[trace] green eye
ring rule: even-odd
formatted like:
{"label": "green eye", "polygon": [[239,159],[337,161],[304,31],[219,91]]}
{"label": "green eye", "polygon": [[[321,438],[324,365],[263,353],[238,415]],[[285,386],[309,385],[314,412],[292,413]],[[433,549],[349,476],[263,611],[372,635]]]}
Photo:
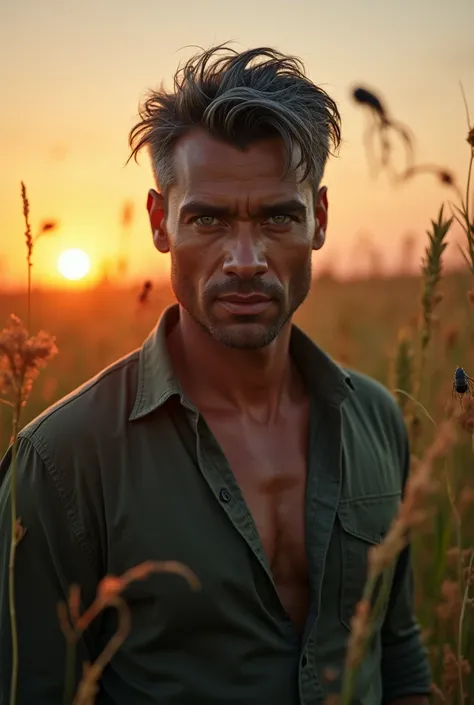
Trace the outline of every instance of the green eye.
{"label": "green eye", "polygon": [[275,215],[268,219],[274,223],[274,224],[279,225],[285,225],[289,223],[291,219],[290,216],[281,214],[282,215]]}
{"label": "green eye", "polygon": [[198,225],[209,226],[215,225],[217,221],[217,219],[213,216],[201,216],[197,218],[196,217],[195,221]]}

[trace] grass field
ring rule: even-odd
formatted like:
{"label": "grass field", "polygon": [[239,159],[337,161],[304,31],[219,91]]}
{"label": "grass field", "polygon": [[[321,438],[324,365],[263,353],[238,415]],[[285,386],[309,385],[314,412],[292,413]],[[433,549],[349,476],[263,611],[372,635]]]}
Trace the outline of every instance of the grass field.
{"label": "grass field", "polygon": [[[445,275],[442,256],[448,244],[451,221],[441,209],[438,220],[432,221],[419,277],[338,281],[328,276],[315,279],[311,293],[294,320],[325,350],[340,363],[373,376],[392,390],[404,414],[411,442],[413,461],[406,494],[394,523],[381,545],[369,553],[369,569],[365,589],[352,625],[339,705],[351,705],[353,676],[384,598],[385,582],[375,599],[376,587],[386,567],[398,557],[408,533],[412,535],[416,610],[429,651],[433,670],[434,702],[447,705],[474,704],[474,601],[474,383],[460,399],[453,396],[453,375],[459,366],[474,377],[474,226],[470,209],[472,173],[474,169],[474,129],[470,125],[467,139],[471,154],[465,191],[447,170],[433,165],[410,167],[397,178],[407,180],[417,173],[430,172],[459,199],[453,213],[465,234],[465,272]],[[139,346],[173,297],[167,285],[155,286],[145,303],[139,301],[139,289],[123,289],[104,283],[94,288],[15,295],[0,292],[0,321],[7,321],[10,312],[19,315],[34,335],[42,329],[55,336],[59,351],[36,379],[21,418],[22,425],[118,358]],[[0,455],[8,447],[10,437],[17,438],[19,411],[30,358],[33,369],[52,348],[47,338],[31,338],[17,326],[0,341],[0,396],[5,385],[5,368],[10,376],[10,390],[17,391],[11,407],[0,405]],[[10,484],[12,533],[10,548],[10,612],[14,616],[14,555],[23,530],[17,519],[13,480]],[[374,111],[381,133],[395,127],[374,95],[363,90],[354,92],[355,100]],[[29,263],[35,242],[28,219],[29,203],[22,183],[26,242]],[[12,683],[16,683],[18,671],[15,620],[12,616]],[[73,600],[69,602],[69,615],[76,626]],[[11,478],[15,477],[16,441],[14,445]],[[76,705],[90,705],[91,699],[76,699]],[[101,677],[98,669],[89,686]],[[106,581],[97,594],[111,586]],[[120,601],[120,592],[109,596]]]}
{"label": "grass field", "polygon": [[[169,288],[154,288],[145,306],[138,302],[138,290],[119,289],[109,286],[78,292],[33,292],[32,330],[45,329],[56,336],[59,353],[38,378],[22,419],[24,423],[116,359],[140,345],[166,305],[173,300]],[[297,315],[296,322],[341,363],[368,373],[393,389],[392,362],[397,349],[400,330],[415,332],[418,323],[422,285],[420,277],[340,282],[329,278],[316,279],[310,296]],[[460,673],[456,658],[463,593],[458,573],[459,563],[456,557],[458,542],[455,519],[442,473],[440,489],[436,496],[433,513],[414,536],[417,612],[429,643],[436,682],[448,703],[460,703],[455,694]],[[442,280],[440,288],[443,298],[438,307],[428,354],[425,378],[418,398],[437,424],[444,416],[446,404],[452,399],[453,374],[457,364],[474,373],[474,309],[468,300],[469,276],[454,274]],[[467,549],[474,544],[474,474],[474,453],[471,434],[461,431],[459,441],[441,472],[448,472],[454,495],[455,506],[462,516],[462,548]],[[0,320],[5,321],[11,311],[26,317],[26,296],[4,294],[0,298]],[[474,664],[474,624],[467,610],[464,620],[463,657]],[[0,453],[6,449],[11,431],[10,409],[0,406]],[[433,423],[421,414],[417,448],[425,448],[436,433]],[[474,677],[465,673],[465,693],[474,694]]]}

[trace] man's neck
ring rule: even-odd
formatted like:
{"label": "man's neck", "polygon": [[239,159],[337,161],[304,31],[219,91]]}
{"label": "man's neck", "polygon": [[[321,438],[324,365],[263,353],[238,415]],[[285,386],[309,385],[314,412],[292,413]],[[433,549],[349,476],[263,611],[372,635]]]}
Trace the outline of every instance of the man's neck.
{"label": "man's neck", "polygon": [[291,322],[287,324],[276,340],[264,348],[257,350],[243,350],[224,347],[190,317],[187,312],[180,308],[180,320],[168,337],[168,349],[175,372],[185,393],[197,407],[204,411],[236,411],[270,421],[277,415],[283,399],[291,396],[298,385],[297,375],[291,363],[289,348]]}

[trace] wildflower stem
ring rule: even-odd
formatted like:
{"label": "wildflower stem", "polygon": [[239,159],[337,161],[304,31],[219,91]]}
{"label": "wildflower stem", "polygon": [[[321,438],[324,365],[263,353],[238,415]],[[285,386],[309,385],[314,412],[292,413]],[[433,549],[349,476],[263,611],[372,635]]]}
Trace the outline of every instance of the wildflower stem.
{"label": "wildflower stem", "polygon": [[74,694],[75,670],[75,654],[76,648],[75,641],[69,640],[67,641],[66,660],[65,682],[64,689],[63,705],[71,705]]}
{"label": "wildflower stem", "polygon": [[16,620],[15,585],[15,557],[17,542],[17,529],[16,472],[18,444],[19,441],[18,436],[20,425],[21,402],[16,404],[13,419],[13,437],[10,488],[11,498],[11,534],[9,564],[9,607],[11,626],[12,656],[11,682],[10,691],[10,705],[15,705],[17,693],[18,675],[18,638]]}
{"label": "wildflower stem", "polygon": [[27,331],[31,332],[31,279],[32,259],[34,244],[29,217],[30,211],[30,207],[25,184],[21,181],[21,192],[23,207],[23,212],[25,224],[25,238],[27,250],[27,263],[28,281],[27,304]]}
{"label": "wildflower stem", "polygon": [[458,644],[457,663],[459,683],[460,703],[464,704],[465,700],[463,679],[462,662],[463,630],[466,607],[468,603],[470,582],[470,578],[474,560],[474,550],[471,554],[468,569],[467,580],[465,581],[465,585],[459,621],[458,634]]}
{"label": "wildflower stem", "polygon": [[436,423],[426,408],[412,395],[402,389],[397,388],[393,390],[393,391],[399,394],[403,394],[421,409],[425,415],[433,424],[437,429],[437,425]]}
{"label": "wildflower stem", "polygon": [[[388,595],[390,588],[390,582],[388,579],[388,573],[386,570],[382,575],[382,583],[374,605],[368,617],[362,638],[357,640],[357,647],[354,643],[354,648],[349,647],[345,669],[343,678],[340,705],[351,705],[358,670],[366,649],[370,642],[373,634],[375,625],[380,615],[382,607]],[[373,573],[367,577],[363,592],[362,601],[371,604],[377,581],[380,575]]]}
{"label": "wildflower stem", "polygon": [[472,169],[474,162],[474,147],[471,151],[471,155],[469,164],[467,180],[466,191],[466,204],[465,208],[466,214],[466,220],[470,225],[470,220],[469,216],[470,210],[469,206],[470,204],[470,187],[471,181]]}
{"label": "wildflower stem", "polygon": [[28,280],[27,303],[27,329],[29,333],[31,330],[31,272],[32,266],[30,258],[28,258]]}
{"label": "wildflower stem", "polygon": [[474,275],[474,227],[470,219],[470,189],[472,170],[474,162],[474,148],[472,148],[468,171],[466,190],[465,215],[466,225],[466,232],[468,240],[468,249],[471,259],[471,270]]}
{"label": "wildflower stem", "polygon": [[458,578],[462,590],[464,587],[463,565],[462,552],[462,522],[460,514],[456,505],[455,497],[455,493],[451,479],[449,467],[449,463],[446,459],[445,468],[445,475],[448,499],[450,504],[454,519],[456,535],[456,541],[458,552]]}
{"label": "wildflower stem", "polygon": [[6,399],[0,398],[0,403],[11,408],[14,408],[14,404]]}

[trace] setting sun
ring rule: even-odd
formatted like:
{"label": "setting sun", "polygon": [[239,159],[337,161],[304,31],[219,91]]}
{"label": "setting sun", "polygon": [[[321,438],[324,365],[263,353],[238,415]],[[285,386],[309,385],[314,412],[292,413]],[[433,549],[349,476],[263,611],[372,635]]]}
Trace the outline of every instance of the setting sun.
{"label": "setting sun", "polygon": [[86,276],[90,269],[90,260],[88,255],[81,249],[68,249],[61,254],[58,260],[58,270],[66,279],[73,280],[79,280]]}

